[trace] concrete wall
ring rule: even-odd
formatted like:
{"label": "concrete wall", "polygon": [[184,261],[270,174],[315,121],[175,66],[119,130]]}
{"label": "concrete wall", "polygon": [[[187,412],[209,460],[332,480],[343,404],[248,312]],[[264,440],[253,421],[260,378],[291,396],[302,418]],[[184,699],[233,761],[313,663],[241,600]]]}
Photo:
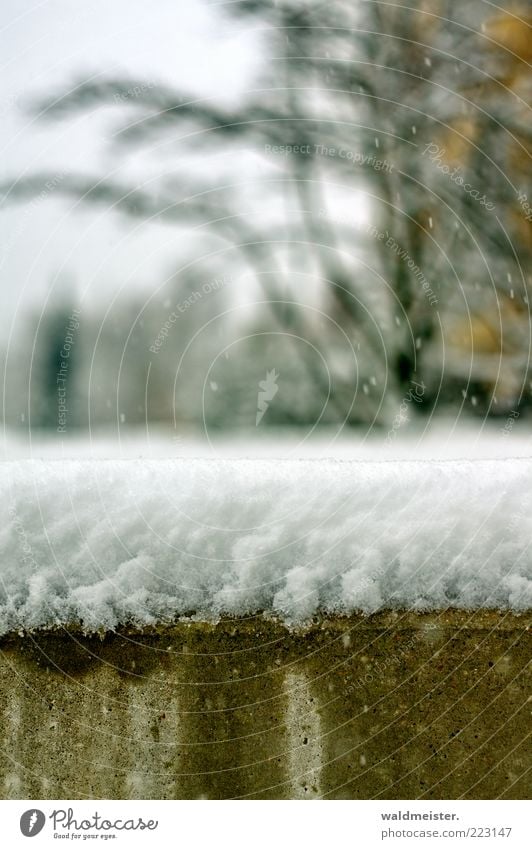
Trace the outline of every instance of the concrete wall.
{"label": "concrete wall", "polygon": [[1,725],[0,786],[3,798],[375,798],[527,798],[526,770],[532,753],[526,747],[530,708],[525,670],[531,656],[530,617],[481,612],[430,615],[396,614],[324,620],[297,634],[262,618],[221,622],[215,625],[192,623],[144,631],[126,630],[99,639],[61,630],[5,638],[1,641],[0,714]]}

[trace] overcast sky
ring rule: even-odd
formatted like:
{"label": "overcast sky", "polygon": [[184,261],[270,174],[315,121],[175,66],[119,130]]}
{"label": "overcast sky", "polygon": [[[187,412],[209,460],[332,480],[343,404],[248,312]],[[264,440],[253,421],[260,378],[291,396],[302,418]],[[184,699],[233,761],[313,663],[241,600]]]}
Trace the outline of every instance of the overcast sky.
{"label": "overcast sky", "polygon": [[[78,120],[45,127],[23,111],[29,97],[60,91],[73,82],[96,75],[125,73],[149,84],[166,83],[199,96],[238,98],[252,83],[259,69],[261,37],[239,24],[237,19],[222,16],[223,4],[208,4],[199,0],[159,0],[155,5],[135,0],[88,0],[82,4],[66,0],[2,0],[0,7],[0,50],[2,73],[0,100],[0,167],[3,180],[42,170],[59,175],[66,170],[104,171],[112,162],[103,136],[113,116],[83,114]],[[135,224],[90,210],[74,216],[68,212],[69,204],[51,191],[46,201],[0,210],[0,328],[4,336],[19,306],[35,305],[40,309],[53,285],[59,298],[74,276],[80,293],[89,286],[96,300],[118,277],[131,277],[133,285],[144,285],[148,276],[167,271],[170,258],[175,257],[175,234],[168,228],[150,226],[134,230]],[[145,260],[149,256],[149,274]]]}

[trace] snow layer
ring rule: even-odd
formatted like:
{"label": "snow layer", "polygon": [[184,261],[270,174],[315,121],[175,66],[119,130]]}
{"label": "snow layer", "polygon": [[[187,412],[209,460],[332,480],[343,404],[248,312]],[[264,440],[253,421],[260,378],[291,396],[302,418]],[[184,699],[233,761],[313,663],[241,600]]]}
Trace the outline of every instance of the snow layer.
{"label": "snow layer", "polygon": [[530,458],[532,454],[532,436],[529,419],[510,417],[505,420],[460,420],[438,416],[438,418],[408,420],[389,438],[385,429],[350,428],[338,429],[322,427],[316,429],[259,427],[252,430],[207,432],[181,431],[162,427],[110,429],[77,434],[75,430],[59,438],[55,433],[31,431],[31,434],[13,431],[4,433],[0,451],[4,460],[23,459],[152,459],[208,457],[213,459],[282,457],[286,459],[300,459],[333,458],[347,460],[421,460]]}
{"label": "snow layer", "polygon": [[0,464],[0,631],[80,621],[86,630],[112,629],[124,623],[149,624],[187,615],[211,619],[223,614],[273,613],[291,624],[302,623],[318,611],[371,613],[383,608],[431,609],[488,607],[520,611],[532,607],[532,460],[409,462],[374,462],[327,460],[187,460],[25,461]]}

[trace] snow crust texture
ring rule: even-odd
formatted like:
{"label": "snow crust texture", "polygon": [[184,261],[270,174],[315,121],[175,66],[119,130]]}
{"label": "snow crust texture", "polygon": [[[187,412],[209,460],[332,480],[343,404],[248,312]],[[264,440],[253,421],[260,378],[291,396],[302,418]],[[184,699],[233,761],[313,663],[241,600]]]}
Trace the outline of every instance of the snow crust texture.
{"label": "snow crust texture", "polygon": [[318,613],[375,612],[382,609],[492,608],[519,611],[532,608],[532,460],[412,462],[344,462],[336,460],[184,460],[59,461],[20,461],[0,465],[0,632],[79,622],[85,630],[113,629],[127,623],[146,625],[170,621],[182,615],[211,620],[223,615],[273,614],[296,626]]}

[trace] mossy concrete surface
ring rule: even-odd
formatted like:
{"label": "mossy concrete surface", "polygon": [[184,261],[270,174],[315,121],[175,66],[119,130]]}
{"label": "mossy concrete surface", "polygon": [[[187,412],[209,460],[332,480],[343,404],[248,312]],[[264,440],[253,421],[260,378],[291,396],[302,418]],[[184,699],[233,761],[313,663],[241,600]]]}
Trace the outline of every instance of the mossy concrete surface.
{"label": "mossy concrete surface", "polygon": [[1,724],[0,784],[4,798],[64,799],[99,798],[274,798],[389,799],[528,798],[527,772],[531,753],[526,740],[530,728],[529,671],[531,616],[478,611],[431,614],[396,613],[319,620],[299,632],[260,617],[209,624],[190,622],[143,630],[130,628],[100,637],[86,637],[75,628],[8,636],[1,640],[0,718]]}

